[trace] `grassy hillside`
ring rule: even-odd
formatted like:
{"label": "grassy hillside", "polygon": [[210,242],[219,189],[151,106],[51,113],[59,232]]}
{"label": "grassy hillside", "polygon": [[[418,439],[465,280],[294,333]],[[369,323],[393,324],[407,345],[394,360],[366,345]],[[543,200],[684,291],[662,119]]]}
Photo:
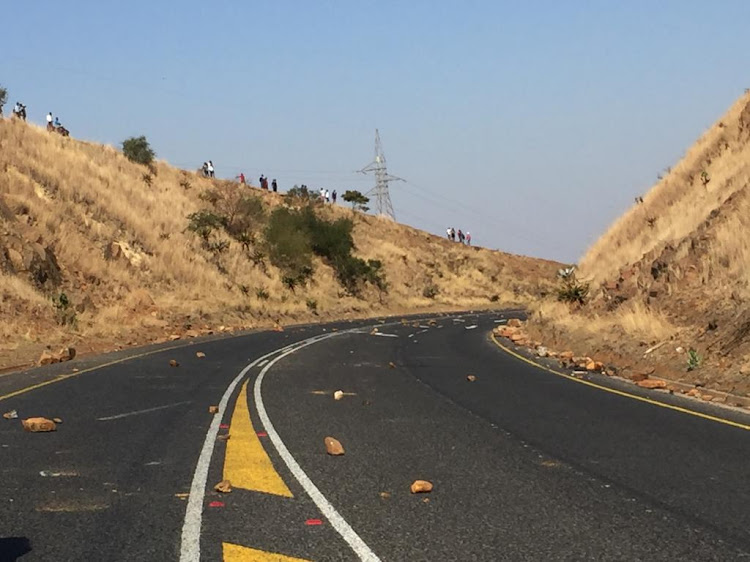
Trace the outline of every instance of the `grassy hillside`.
{"label": "grassy hillside", "polygon": [[[667,376],[743,393],[750,391],[750,266],[750,93],[745,93],[687,152],[682,160],[643,197],[643,202],[637,202],[590,248],[581,261],[578,278],[592,282],[589,301],[583,308],[550,301],[536,307],[537,330],[550,334],[553,326],[560,344],[619,357],[631,366],[654,367]],[[688,365],[692,348],[700,359],[699,365]],[[644,355],[646,348],[661,344],[659,349]]]}
{"label": "grassy hillside", "polygon": [[[290,272],[276,266],[284,261],[269,248],[268,224],[276,208],[304,208],[305,202],[219,180],[209,180],[158,161],[153,170],[128,161],[116,148],[59,137],[32,125],[7,120],[0,125],[0,367],[24,363],[37,356],[44,346],[75,345],[81,350],[102,349],[221,329],[244,329],[288,323],[422,311],[475,308],[525,303],[549,290],[555,263],[460,245],[393,222],[340,207],[314,205],[314,215],[328,225],[345,218],[353,221],[354,260],[342,264],[337,256],[312,255],[310,276],[302,282],[289,285]],[[354,286],[343,285],[341,271],[360,273],[359,267],[368,260],[379,260],[385,288],[364,278]],[[224,221],[208,230],[192,228],[188,217],[203,211]],[[231,206],[251,205],[241,222],[227,215],[238,209]]]}

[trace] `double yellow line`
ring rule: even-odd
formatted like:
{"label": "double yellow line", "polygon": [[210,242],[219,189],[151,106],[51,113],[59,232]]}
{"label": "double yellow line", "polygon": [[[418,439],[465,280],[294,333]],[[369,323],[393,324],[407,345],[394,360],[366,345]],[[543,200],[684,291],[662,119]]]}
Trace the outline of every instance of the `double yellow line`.
{"label": "double yellow line", "polygon": [[748,425],[723,418],[707,414],[634,394],[602,385],[589,381],[577,378],[569,374],[552,369],[529,359],[514,351],[501,343],[493,333],[490,338],[500,349],[512,356],[524,362],[537,368],[572,381],[581,384],[606,392],[620,396],[689,415],[737,428],[750,431],[750,425]]}

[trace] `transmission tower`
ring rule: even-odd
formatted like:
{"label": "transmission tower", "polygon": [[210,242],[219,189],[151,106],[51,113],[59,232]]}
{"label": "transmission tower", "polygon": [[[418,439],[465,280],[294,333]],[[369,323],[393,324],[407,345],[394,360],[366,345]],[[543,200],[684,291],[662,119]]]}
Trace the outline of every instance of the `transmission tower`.
{"label": "transmission tower", "polygon": [[358,172],[365,174],[374,171],[376,182],[375,187],[365,194],[368,196],[372,195],[374,199],[377,213],[395,219],[395,216],[389,192],[389,182],[394,181],[406,181],[401,178],[388,174],[386,164],[386,159],[383,151],[378,129],[376,129],[375,142],[375,160]]}

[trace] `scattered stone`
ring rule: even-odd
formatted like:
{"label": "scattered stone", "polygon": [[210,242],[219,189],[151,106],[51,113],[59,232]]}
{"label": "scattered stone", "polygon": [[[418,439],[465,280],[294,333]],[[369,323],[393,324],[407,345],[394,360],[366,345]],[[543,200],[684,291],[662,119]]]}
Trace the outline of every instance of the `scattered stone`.
{"label": "scattered stone", "polygon": [[370,335],[374,335],[378,333],[378,329],[374,327],[370,332]]}
{"label": "scattered stone", "polygon": [[386,491],[382,492],[380,492],[379,496],[380,494],[381,499],[388,499],[391,497],[391,493]]}
{"label": "scattered stone", "polygon": [[519,341],[525,340],[525,338],[524,334],[518,332],[514,332],[510,337],[511,338],[509,339],[515,343],[521,342]]}
{"label": "scattered stone", "polygon": [[209,408],[208,410],[210,414],[217,414],[219,411],[219,407],[214,405],[213,406],[209,406]]}
{"label": "scattered stone", "polygon": [[181,335],[177,334],[173,334],[168,337],[169,341],[174,341],[179,340],[181,339]]}
{"label": "scattered stone", "polygon": [[53,417],[53,422],[58,425],[63,423],[63,420],[61,418],[57,417],[55,417],[54,419]]}
{"label": "scattered stone", "polygon": [[334,456],[340,456],[346,454],[342,445],[336,438],[330,437],[326,437],[324,441],[327,454]]}
{"label": "scattered stone", "polygon": [[430,493],[433,489],[433,485],[431,482],[422,480],[417,480],[412,483],[410,489],[412,494],[423,493]]}
{"label": "scattered stone", "polygon": [[596,361],[589,359],[585,365],[585,370],[592,372],[600,372],[604,370],[604,366],[602,362]]}
{"label": "scattered stone", "polygon": [[685,352],[685,351],[684,347],[680,346],[675,349],[675,352],[681,354]]}
{"label": "scattered stone", "polygon": [[650,379],[646,379],[640,381],[636,383],[639,387],[650,389],[666,389],[667,385],[666,381],[660,380]]}
{"label": "scattered stone", "polygon": [[215,491],[222,493],[230,493],[232,490],[232,486],[230,481],[228,480],[222,480],[222,481],[215,485],[214,487]]}
{"label": "scattered stone", "polygon": [[396,367],[395,363],[393,362],[389,362],[389,368],[391,369],[395,369]]}
{"label": "scattered stone", "polygon": [[284,330],[283,326],[280,325],[282,324],[276,323],[273,328],[273,331],[278,332],[283,332]]}
{"label": "scattered stone", "polygon": [[696,388],[694,388],[687,391],[686,395],[692,397],[700,397],[700,391]]}
{"label": "scattered stone", "polygon": [[27,431],[32,432],[49,432],[57,430],[55,422],[49,419],[41,417],[37,417],[33,418],[29,418],[22,421],[23,428]]}
{"label": "scattered stone", "polygon": [[543,346],[538,346],[536,349],[536,355],[542,358],[549,356],[549,352],[547,348]]}
{"label": "scattered stone", "polygon": [[172,367],[178,367],[179,365],[179,363],[175,360],[173,359],[169,361],[169,365]]}
{"label": "scattered stone", "polygon": [[205,358],[206,356],[204,352],[199,351],[196,353],[196,357],[199,358]]}
{"label": "scattered stone", "polygon": [[230,439],[230,434],[226,433],[228,434],[221,434],[217,436],[217,440],[222,441],[226,441]]}
{"label": "scattered stone", "polygon": [[430,498],[428,497],[424,497],[426,498],[423,498],[422,502],[424,503],[428,503],[430,502]]}
{"label": "scattered stone", "polygon": [[514,328],[518,328],[522,326],[523,324],[521,320],[516,318],[512,318],[508,320],[507,325],[508,326]]}
{"label": "scattered stone", "polygon": [[571,351],[564,351],[558,355],[559,360],[569,361],[573,359],[574,355],[575,354]]}
{"label": "scattered stone", "polygon": [[199,337],[200,333],[196,330],[192,329],[188,329],[185,333],[185,337],[190,338],[194,338]]}
{"label": "scattered stone", "polygon": [[333,396],[336,401],[337,401],[341,400],[344,396],[344,392],[340,390],[338,390],[333,393]]}
{"label": "scattered stone", "polygon": [[644,381],[648,379],[648,375],[645,373],[640,372],[636,373],[629,374],[629,378],[633,381],[637,383]]}
{"label": "scattered stone", "polygon": [[3,418],[10,420],[13,419],[17,419],[18,415],[17,410],[12,410],[3,414]]}
{"label": "scattered stone", "polygon": [[465,378],[470,382],[475,382],[477,379],[476,375],[470,374]]}

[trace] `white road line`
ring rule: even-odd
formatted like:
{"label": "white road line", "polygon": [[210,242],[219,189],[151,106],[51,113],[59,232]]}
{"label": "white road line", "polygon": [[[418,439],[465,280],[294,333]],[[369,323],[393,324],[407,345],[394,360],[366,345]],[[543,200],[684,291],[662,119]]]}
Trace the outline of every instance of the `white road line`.
{"label": "white road line", "polygon": [[319,509],[325,516],[336,530],[354,551],[360,560],[371,562],[380,562],[379,558],[369,547],[338,512],[315,485],[303,470],[291,454],[275,429],[266,411],[263,401],[261,390],[263,380],[266,373],[276,362],[302,348],[327,338],[346,333],[346,331],[321,337],[317,340],[304,343],[276,357],[259,373],[254,386],[254,399],[257,412],[266,432],[285,464]]}
{"label": "white road line", "polygon": [[131,416],[143,414],[161,410],[181,405],[188,404],[192,403],[192,401],[184,401],[176,403],[159,406],[142,410],[128,412],[126,413],[105,417],[97,418],[97,421],[107,421],[119,419]]}
{"label": "white road line", "polygon": [[258,366],[263,367],[268,361],[269,360],[264,360],[259,363],[258,362]]}
{"label": "white road line", "polygon": [[396,334],[394,334],[377,332],[373,334],[373,335],[381,337],[389,337],[396,338],[400,337]]}
{"label": "white road line", "polygon": [[261,361],[268,358],[277,353],[296,349],[293,344],[271,352],[255,360],[242,370],[227,388],[219,404],[219,412],[213,417],[202,448],[191,485],[182,532],[180,556],[180,562],[200,562],[200,538],[204,497],[209,467],[218,431],[229,399],[238,383],[242,380],[248,371]]}

